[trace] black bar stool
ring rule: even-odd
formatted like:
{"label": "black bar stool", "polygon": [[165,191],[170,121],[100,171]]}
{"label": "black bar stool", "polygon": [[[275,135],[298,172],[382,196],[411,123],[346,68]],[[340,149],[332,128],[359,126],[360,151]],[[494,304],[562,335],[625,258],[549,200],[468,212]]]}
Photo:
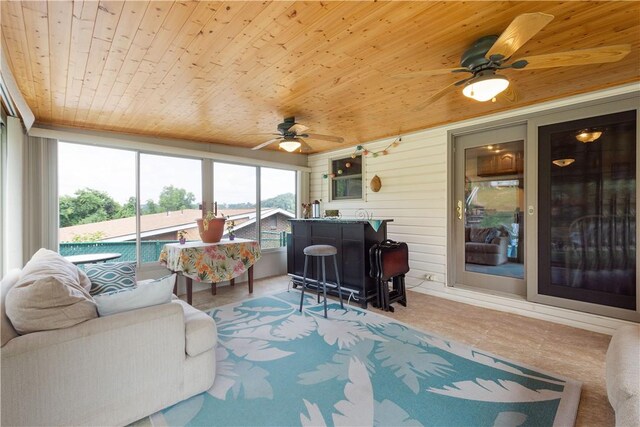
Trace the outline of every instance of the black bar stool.
{"label": "black bar stool", "polygon": [[[326,274],[325,267],[325,257],[329,256],[333,256],[333,258],[336,275],[337,288],[339,296],[341,308],[344,308],[340,283],[336,258],[337,250],[335,247],[328,245],[314,245],[305,247],[303,251],[305,258],[303,277],[302,290],[300,304],[300,312],[302,312],[304,293],[306,287],[307,271],[309,257],[321,257],[322,273],[322,279],[324,302],[324,317],[327,318]],[[319,286],[318,288],[318,299],[319,297]],[[319,285],[319,280],[316,281]]]}

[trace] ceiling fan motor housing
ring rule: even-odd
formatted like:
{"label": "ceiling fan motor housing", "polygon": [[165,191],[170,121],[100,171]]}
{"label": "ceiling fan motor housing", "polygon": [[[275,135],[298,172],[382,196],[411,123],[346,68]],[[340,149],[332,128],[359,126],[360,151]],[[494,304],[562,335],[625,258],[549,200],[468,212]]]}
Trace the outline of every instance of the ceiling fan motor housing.
{"label": "ceiling fan motor housing", "polygon": [[484,67],[490,63],[491,61],[485,57],[486,54],[491,48],[498,38],[496,35],[490,35],[482,37],[474,42],[474,44],[464,52],[461,58],[461,66],[473,70]]}
{"label": "ceiling fan motor housing", "polygon": [[284,119],[283,123],[278,124],[277,128],[278,132],[282,134],[284,136],[295,136],[295,133],[289,132],[287,132],[292,126],[296,124],[295,121],[295,117],[289,117]]}

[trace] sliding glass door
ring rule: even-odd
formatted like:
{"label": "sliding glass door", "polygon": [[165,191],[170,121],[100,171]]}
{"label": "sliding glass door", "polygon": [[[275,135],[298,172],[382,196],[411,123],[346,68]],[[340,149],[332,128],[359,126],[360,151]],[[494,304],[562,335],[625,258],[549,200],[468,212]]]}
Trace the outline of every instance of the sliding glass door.
{"label": "sliding glass door", "polygon": [[538,294],[632,310],[636,310],[636,214],[637,210],[636,189],[636,111],[629,111],[539,127],[538,184],[539,217],[538,228]]}
{"label": "sliding glass door", "polygon": [[456,284],[517,295],[525,295],[524,218],[524,161],[526,129],[523,125],[484,131],[455,137],[455,197],[456,273]]}

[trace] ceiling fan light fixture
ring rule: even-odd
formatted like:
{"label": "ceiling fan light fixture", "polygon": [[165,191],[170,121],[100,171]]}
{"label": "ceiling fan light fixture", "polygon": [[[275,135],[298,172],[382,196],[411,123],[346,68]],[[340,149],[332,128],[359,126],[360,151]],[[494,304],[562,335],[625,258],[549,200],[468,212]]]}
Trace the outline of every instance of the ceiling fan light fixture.
{"label": "ceiling fan light fixture", "polygon": [[580,131],[579,132],[576,136],[577,140],[583,143],[588,143],[593,142],[600,138],[603,132],[599,131],[585,129]]}
{"label": "ceiling fan light fixture", "polygon": [[505,76],[497,75],[492,71],[490,72],[480,73],[478,76],[469,81],[463,89],[463,94],[468,97],[476,100],[482,102],[488,101],[494,98],[509,86],[509,81]]}
{"label": "ceiling fan light fixture", "polygon": [[295,139],[291,138],[288,138],[279,143],[279,147],[284,150],[288,152],[293,152],[301,147],[301,143]]}
{"label": "ceiling fan light fixture", "polygon": [[570,165],[575,162],[575,159],[571,158],[567,158],[563,159],[557,159],[552,161],[553,164],[560,167],[565,167]]}

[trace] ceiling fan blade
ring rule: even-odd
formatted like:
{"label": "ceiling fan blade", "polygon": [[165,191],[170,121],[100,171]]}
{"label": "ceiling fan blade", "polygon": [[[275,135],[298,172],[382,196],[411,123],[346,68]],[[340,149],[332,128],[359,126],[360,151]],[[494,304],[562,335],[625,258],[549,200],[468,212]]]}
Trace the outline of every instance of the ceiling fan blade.
{"label": "ceiling fan blade", "polygon": [[523,45],[546,26],[555,16],[539,12],[537,13],[527,13],[517,16],[502,33],[484,57],[490,59],[495,55],[500,55],[500,59],[505,59],[509,58]]}
{"label": "ceiling fan blade", "polygon": [[305,138],[307,138],[319,140],[323,140],[338,143],[342,143],[344,142],[344,138],[335,136],[324,135],[320,134],[311,134],[307,133],[306,135],[305,133]]}
{"label": "ceiling fan blade", "polygon": [[305,131],[309,129],[307,126],[300,124],[296,123],[288,129],[288,131],[293,132],[297,135],[304,133]]}
{"label": "ceiling fan blade", "polygon": [[413,78],[433,76],[461,72],[473,72],[466,68],[444,68],[442,69],[424,70],[420,71],[398,74],[391,76],[394,78]]}
{"label": "ceiling fan blade", "polygon": [[252,150],[258,150],[271,144],[283,138],[275,138],[270,140],[269,140],[259,145],[252,148]]}
{"label": "ceiling fan blade", "polygon": [[444,96],[457,86],[461,82],[453,82],[438,91],[422,103],[412,110],[417,112],[422,110],[432,103],[436,101]]}
{"label": "ceiling fan blade", "polygon": [[630,53],[631,45],[626,44],[618,45],[570,51],[539,55],[522,58],[515,62],[527,61],[527,63],[523,68],[528,70],[558,67],[584,65],[602,63],[615,62],[620,60]]}

